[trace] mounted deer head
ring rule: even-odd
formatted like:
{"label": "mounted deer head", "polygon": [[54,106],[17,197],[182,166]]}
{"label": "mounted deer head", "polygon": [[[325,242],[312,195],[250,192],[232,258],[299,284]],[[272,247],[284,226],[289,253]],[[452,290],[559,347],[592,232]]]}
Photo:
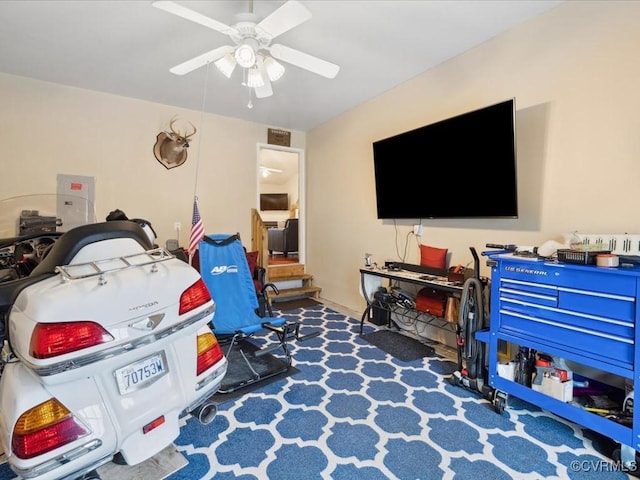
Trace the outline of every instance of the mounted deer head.
{"label": "mounted deer head", "polygon": [[163,131],[157,135],[157,140],[154,146],[154,154],[157,160],[168,169],[174,168],[183,164],[187,158],[189,144],[189,140],[197,131],[196,127],[190,123],[193,132],[183,134],[178,131],[175,131],[173,126],[176,121],[175,117],[170,123],[170,132]]}

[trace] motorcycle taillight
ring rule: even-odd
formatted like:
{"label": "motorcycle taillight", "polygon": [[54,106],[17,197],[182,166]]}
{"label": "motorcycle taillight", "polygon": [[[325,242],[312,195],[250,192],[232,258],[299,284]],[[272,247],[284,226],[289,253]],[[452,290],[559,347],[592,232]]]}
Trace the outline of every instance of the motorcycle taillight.
{"label": "motorcycle taillight", "polygon": [[179,313],[181,315],[190,311],[210,301],[211,297],[209,292],[202,278],[201,278],[182,293],[180,298]]}
{"label": "motorcycle taillight", "polygon": [[89,321],[78,321],[74,322],[46,323],[38,323],[33,330],[30,343],[30,353],[34,358],[45,359],[61,355],[97,345],[106,342],[112,341],[113,337],[102,327],[97,323]]}
{"label": "motorcycle taillight", "polygon": [[23,413],[18,419],[13,429],[12,442],[13,453],[19,458],[24,459],[32,458],[74,441],[88,433],[86,429],[77,422],[69,410],[56,399],[52,398]]}
{"label": "motorcycle taillight", "polygon": [[223,357],[223,353],[215,336],[211,333],[206,333],[197,336],[197,375],[199,375],[214,365]]}

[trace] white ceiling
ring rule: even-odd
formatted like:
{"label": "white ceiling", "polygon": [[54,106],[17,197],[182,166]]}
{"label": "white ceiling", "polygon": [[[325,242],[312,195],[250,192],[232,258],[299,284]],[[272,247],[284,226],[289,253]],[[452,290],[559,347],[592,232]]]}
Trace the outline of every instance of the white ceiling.
{"label": "white ceiling", "polygon": [[[219,46],[232,44],[226,35],[167,13],[151,6],[151,1],[49,0],[2,0],[0,4],[0,71],[11,74],[180,107],[243,119],[282,128],[307,131],[423,72],[486,41],[491,38],[558,5],[560,1],[496,0],[446,1],[426,0],[300,0],[312,12],[312,18],[276,38],[277,42],[337,64],[341,67],[337,77],[331,80],[289,65],[284,76],[273,84],[274,96],[263,99],[253,99],[253,109],[248,109],[249,91],[240,85],[241,73],[238,68],[231,79],[222,76],[212,64],[183,76],[172,75],[168,68]],[[179,1],[182,5],[231,26],[236,14],[249,12],[251,2],[243,0]],[[283,4],[283,0],[254,0],[253,11],[260,20]]]}

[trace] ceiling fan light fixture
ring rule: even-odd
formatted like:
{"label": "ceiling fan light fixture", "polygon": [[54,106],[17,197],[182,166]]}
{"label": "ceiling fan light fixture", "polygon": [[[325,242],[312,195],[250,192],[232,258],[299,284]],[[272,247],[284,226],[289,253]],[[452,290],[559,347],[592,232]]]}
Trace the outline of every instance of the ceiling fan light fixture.
{"label": "ceiling fan light fixture", "polygon": [[245,68],[249,68],[254,66],[256,62],[256,52],[252,46],[245,42],[238,47],[235,52],[235,59],[239,65]]}
{"label": "ceiling fan light fixture", "polygon": [[264,80],[260,72],[257,67],[253,67],[248,69],[247,82],[247,86],[251,88],[260,87],[264,86],[265,84]]}
{"label": "ceiling fan light fixture", "polygon": [[226,55],[214,62],[219,71],[228,78],[230,78],[234,70],[237,63],[233,55],[227,53]]}
{"label": "ceiling fan light fixture", "polygon": [[236,24],[230,26],[169,0],[150,3],[155,7],[228,36],[234,43],[216,48],[188,60],[171,68],[169,72],[179,75],[184,75],[213,62],[220,72],[230,79],[238,64],[242,72],[242,85],[248,87],[249,99],[248,108],[252,108],[252,97],[262,99],[273,95],[272,82],[281,78],[286,68],[279,61],[296,66],[327,78],[334,78],[339,70],[339,66],[282,44],[271,44],[275,38],[305,22],[311,18],[311,12],[297,0],[287,0],[279,7],[261,20],[253,13],[253,4],[254,0],[250,0],[250,13],[237,15]]}
{"label": "ceiling fan light fixture", "polygon": [[273,58],[268,55],[264,60],[263,64],[268,76],[271,81],[276,81],[281,78],[285,71],[285,67]]}

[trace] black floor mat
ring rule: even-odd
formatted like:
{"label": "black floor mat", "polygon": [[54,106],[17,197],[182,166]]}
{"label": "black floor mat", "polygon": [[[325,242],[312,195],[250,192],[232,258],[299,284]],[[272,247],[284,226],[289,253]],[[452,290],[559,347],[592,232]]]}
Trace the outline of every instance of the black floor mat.
{"label": "black floor mat", "polygon": [[379,330],[361,336],[363,339],[386,352],[399,360],[407,362],[435,355],[435,349],[403,334],[387,330]]}
{"label": "black floor mat", "polygon": [[274,301],[272,305],[274,309],[281,311],[295,310],[301,308],[307,308],[323,304],[313,299],[309,298],[304,298],[302,299],[293,300],[285,301]]}
{"label": "black floor mat", "polygon": [[260,356],[256,356],[259,347],[247,340],[240,340],[234,344],[230,351],[227,350],[228,346],[222,346],[228,361],[227,372],[219,389],[219,393],[224,394],[230,393],[254,384],[260,383],[262,385],[267,384],[266,380],[276,377],[281,378],[290,374],[289,370],[292,368],[287,362],[271,354],[267,354]]}

